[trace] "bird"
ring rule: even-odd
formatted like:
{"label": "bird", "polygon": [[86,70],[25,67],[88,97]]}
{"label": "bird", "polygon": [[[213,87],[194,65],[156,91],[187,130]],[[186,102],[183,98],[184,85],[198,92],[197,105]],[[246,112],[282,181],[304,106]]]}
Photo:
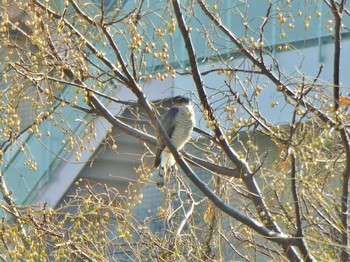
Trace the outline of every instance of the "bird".
{"label": "bird", "polygon": [[[189,98],[182,96],[175,96],[172,100],[173,107],[168,110],[164,114],[161,118],[160,121],[165,131],[178,151],[181,150],[191,137],[191,134],[195,125],[195,117],[193,105]],[[158,168],[160,166],[158,174],[157,183],[157,188],[162,188],[164,185],[166,180],[168,180],[168,174],[169,170],[173,170],[176,162],[173,156],[170,151],[165,145],[164,141],[158,136],[155,159],[154,162],[154,168]],[[163,176],[161,170],[165,171]]]}

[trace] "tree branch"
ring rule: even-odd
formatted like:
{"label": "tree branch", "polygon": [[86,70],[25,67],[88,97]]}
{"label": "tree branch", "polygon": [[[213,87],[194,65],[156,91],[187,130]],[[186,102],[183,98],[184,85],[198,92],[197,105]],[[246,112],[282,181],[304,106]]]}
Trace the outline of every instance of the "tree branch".
{"label": "tree branch", "polygon": [[[342,192],[341,201],[341,222],[342,226],[341,237],[341,241],[342,247],[340,256],[342,261],[349,261],[350,257],[349,249],[348,224],[348,214],[349,210],[348,206],[349,198],[349,191],[350,169],[350,144],[348,131],[344,128],[339,130],[342,140],[343,145],[345,149],[346,157],[346,166],[343,172]],[[335,20],[334,49],[333,72],[333,88],[334,110],[335,112],[339,111],[340,81],[340,64],[341,42],[341,35],[342,13],[344,9],[344,5],[346,1],[342,0],[337,8],[337,4],[334,0],[330,0],[330,7]],[[339,125],[343,125],[342,120],[340,117],[337,120],[339,121]]]}
{"label": "tree branch", "polygon": [[[113,63],[108,60],[105,56],[101,56],[100,53],[96,47],[82,35],[80,31],[75,28],[72,24],[59,14],[55,12],[47,6],[43,4],[36,0],[34,0],[35,5],[39,7],[44,10],[53,17],[57,19],[62,21],[70,30],[75,32],[78,37],[82,40],[83,40],[89,50],[97,57],[109,68],[116,74],[121,83],[127,83],[127,79],[122,75]],[[79,10],[81,9],[77,9],[77,13]]]}
{"label": "tree branch", "polygon": [[255,55],[246,48],[244,46],[240,40],[236,36],[231,33],[231,31],[224,26],[218,17],[217,17],[211,12],[209,10],[202,0],[197,0],[202,10],[206,15],[238,48],[244,55],[247,58],[258,68],[260,69],[263,74],[269,78],[272,82],[278,86],[282,87],[282,91],[285,95],[294,100],[297,101],[299,100],[300,105],[314,113],[316,115],[323,121],[327,123],[332,126],[338,126],[338,123],[329,117],[324,113],[313,105],[303,99],[300,100],[298,95],[293,92],[282,80],[275,76],[273,72],[266,66],[264,62],[260,61]]}
{"label": "tree branch", "polygon": [[[237,167],[242,175],[242,178],[251,195],[250,195],[260,215],[263,210],[265,215],[263,219],[268,220],[267,226],[277,232],[281,232],[277,225],[272,220],[265,203],[262,198],[259,190],[250,170],[249,169],[247,163],[239,158],[237,154],[232,149],[228,144],[220,127],[216,127],[214,131],[217,137],[220,138],[219,143],[221,147],[229,158]],[[217,122],[203,86],[203,82],[198,67],[191,38],[181,12],[179,3],[177,0],[173,0],[172,3],[177,20],[186,48],[188,55],[192,73],[192,77],[195,83],[199,97],[203,107],[208,113],[208,118],[212,121]],[[221,200],[216,195],[209,197],[211,194],[210,189],[205,186],[202,181],[197,181],[193,173],[188,170],[186,174],[206,196],[207,196],[222,210],[226,209],[221,204]],[[298,262],[300,259],[294,250],[288,245],[282,244],[285,251],[290,259]],[[231,214],[235,218],[241,222],[240,217],[235,214]],[[182,170],[186,170],[184,166]],[[200,3],[204,4],[200,0]]]}

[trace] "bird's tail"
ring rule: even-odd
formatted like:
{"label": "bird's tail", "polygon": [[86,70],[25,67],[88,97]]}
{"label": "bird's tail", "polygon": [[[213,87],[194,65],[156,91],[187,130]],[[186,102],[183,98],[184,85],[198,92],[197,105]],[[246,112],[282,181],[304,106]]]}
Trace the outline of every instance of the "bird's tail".
{"label": "bird's tail", "polygon": [[162,174],[162,169],[164,172],[163,168],[159,168],[158,176],[156,180],[157,184],[157,185],[158,188],[162,188],[164,186],[165,182],[165,174],[166,173]]}
{"label": "bird's tail", "polygon": [[154,164],[154,168],[158,168],[159,167],[161,162],[161,158],[160,155],[158,155],[155,157]]}

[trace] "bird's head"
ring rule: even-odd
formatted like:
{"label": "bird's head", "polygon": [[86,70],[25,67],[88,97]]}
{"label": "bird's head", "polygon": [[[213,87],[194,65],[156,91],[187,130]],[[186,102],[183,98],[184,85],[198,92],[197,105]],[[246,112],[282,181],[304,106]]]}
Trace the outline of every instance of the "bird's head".
{"label": "bird's head", "polygon": [[177,96],[173,98],[172,101],[175,106],[189,105],[190,103],[190,102],[189,98],[182,96]]}

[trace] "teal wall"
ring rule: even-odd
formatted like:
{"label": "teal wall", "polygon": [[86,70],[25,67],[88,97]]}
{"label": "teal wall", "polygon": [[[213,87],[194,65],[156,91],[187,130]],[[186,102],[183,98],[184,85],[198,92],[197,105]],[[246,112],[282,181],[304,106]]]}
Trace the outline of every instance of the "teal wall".
{"label": "teal wall", "polygon": [[[14,197],[19,204],[30,203],[42,185],[52,177],[62,161],[57,155],[64,157],[68,154],[64,150],[65,144],[61,143],[63,136],[61,130],[50,123],[46,123],[40,126],[43,134],[40,141],[34,136],[25,137],[29,149],[25,152],[32,155],[37,164],[37,170],[33,172],[23,164],[26,160],[24,154],[18,152],[18,147],[14,146],[5,156],[5,166],[2,171],[10,188],[13,192]],[[325,25],[332,16],[321,0],[305,1],[291,1],[293,6],[280,6],[288,20],[284,24],[279,23],[277,16],[273,16],[270,23],[264,28],[266,45],[274,49],[277,44],[292,43],[297,47],[304,50],[311,47],[319,47],[318,58],[314,57],[312,61],[307,63],[308,68],[317,68],[319,62],[328,57],[323,57],[322,47],[331,37]],[[247,1],[250,2],[226,0],[218,3],[217,10],[226,10],[221,12],[221,21],[239,37],[253,37],[256,41],[259,36],[259,28],[263,21],[265,13],[268,8],[268,1]],[[205,57],[213,57],[218,54],[206,46],[205,41],[209,35],[213,45],[219,52],[232,53],[239,56],[238,50],[221,34],[216,35],[216,28],[211,26],[198,6],[194,5],[194,16],[186,18],[187,23],[191,23],[192,29],[192,37],[198,58]],[[182,38],[177,28],[172,39],[170,48],[174,48],[175,55],[171,57],[176,66],[177,60],[186,65],[186,56]],[[84,114],[75,111],[67,106],[62,109],[63,114],[70,124],[70,128],[78,134],[82,131],[82,123],[75,119],[86,118]],[[152,12],[147,15],[155,27],[164,27],[169,19]],[[114,35],[125,59],[129,57],[126,41],[123,36]],[[159,11],[165,1],[149,0],[144,2],[145,6]],[[133,4],[140,1],[128,0],[123,7],[126,14],[134,8]],[[190,89],[194,87],[186,87],[187,78],[175,79],[179,85]],[[110,61],[116,61],[113,52],[106,47],[106,53]],[[155,33],[147,31],[142,32],[151,40],[157,40]],[[304,29],[305,18],[311,16],[308,29]],[[244,21],[249,21],[251,28],[247,31],[243,25]],[[161,69],[161,63],[157,60],[154,70]],[[200,32],[205,29],[208,36],[203,36]],[[350,22],[348,16],[344,22],[349,26]],[[45,137],[46,131],[50,131],[51,137]],[[349,32],[344,31],[344,38],[348,38]],[[287,58],[293,66],[298,63]],[[277,7],[273,7],[272,12],[277,13]],[[288,28],[289,23],[294,25],[293,29]],[[316,12],[322,13],[320,17],[315,16]],[[280,37],[284,30],[286,38]],[[270,108],[266,108],[266,115],[270,112]],[[148,57],[150,64],[153,57]],[[286,52],[284,57],[289,57]],[[298,17],[298,12],[302,13]],[[202,62],[207,63],[207,59]],[[265,96],[269,96],[268,91]],[[113,1],[109,1],[111,5]],[[197,19],[201,21],[199,24]]]}
{"label": "teal wall", "polygon": [[[69,154],[70,152],[66,150],[68,144],[61,141],[67,139],[62,132],[62,128],[67,129],[68,132],[72,132],[78,135],[82,132],[85,126],[80,119],[88,120],[90,117],[83,113],[75,110],[68,105],[57,108],[63,112],[59,115],[53,114],[56,121],[60,122],[61,118],[65,119],[66,123],[60,123],[60,127],[54,125],[52,121],[46,121],[40,125],[40,130],[41,136],[39,140],[35,135],[24,134],[22,139],[24,139],[26,144],[24,148],[24,153],[19,150],[19,145],[15,144],[5,155],[4,167],[2,168],[2,172],[6,180],[8,186],[12,192],[17,204],[22,204],[31,203],[32,199],[36,196],[38,191],[54,174],[56,169]],[[30,164],[26,165],[27,157],[32,158],[32,163],[36,162],[37,167],[35,171],[30,168]],[[46,132],[50,132],[50,136],[46,136]],[[73,95],[68,93],[68,97]]]}

